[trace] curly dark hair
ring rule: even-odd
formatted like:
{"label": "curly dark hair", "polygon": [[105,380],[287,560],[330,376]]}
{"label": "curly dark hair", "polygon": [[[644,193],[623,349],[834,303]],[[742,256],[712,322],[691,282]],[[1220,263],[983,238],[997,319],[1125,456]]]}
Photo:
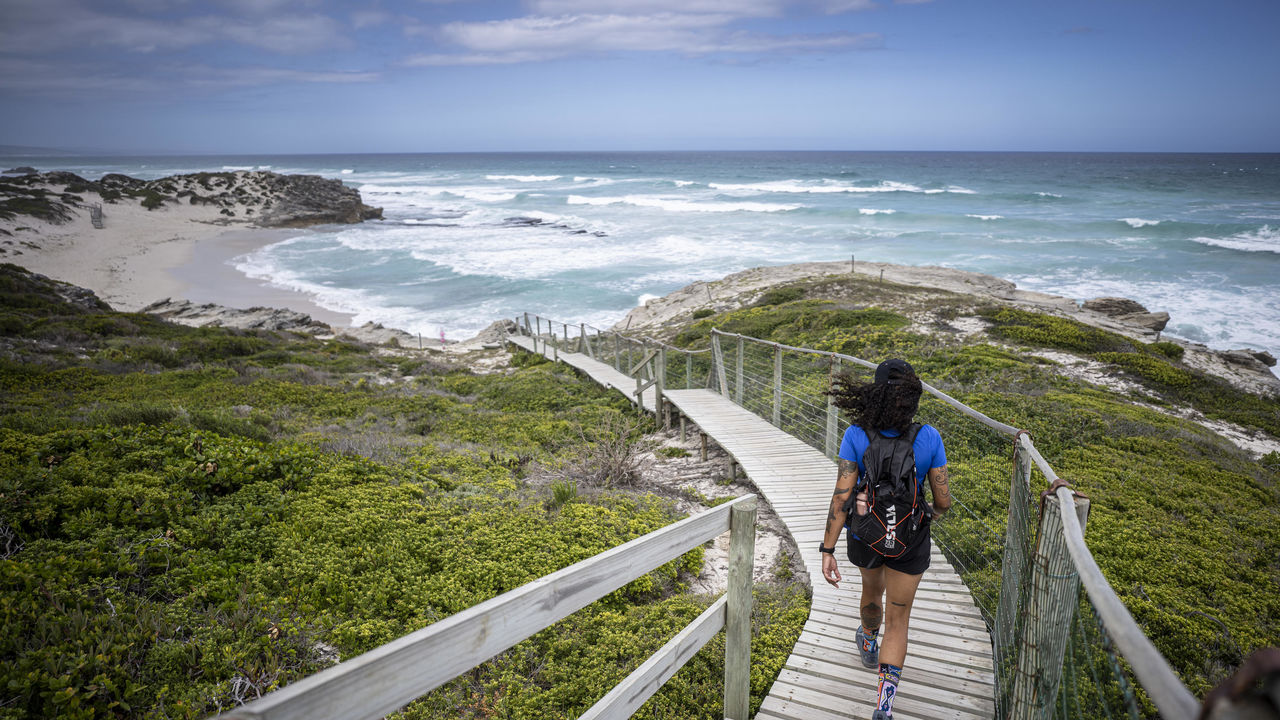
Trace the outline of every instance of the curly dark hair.
{"label": "curly dark hair", "polygon": [[847,413],[853,423],[867,431],[894,430],[904,433],[908,431],[918,407],[923,388],[920,379],[913,373],[904,374],[892,384],[879,384],[861,381],[848,373],[840,373],[834,376],[829,394],[834,405]]}

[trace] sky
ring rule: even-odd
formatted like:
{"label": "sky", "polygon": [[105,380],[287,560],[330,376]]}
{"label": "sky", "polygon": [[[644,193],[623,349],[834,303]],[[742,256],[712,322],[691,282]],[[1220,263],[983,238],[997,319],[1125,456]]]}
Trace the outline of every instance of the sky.
{"label": "sky", "polygon": [[319,153],[626,150],[879,150],[1280,152],[1280,1],[1268,0],[388,0],[0,0],[0,144],[135,153]]}

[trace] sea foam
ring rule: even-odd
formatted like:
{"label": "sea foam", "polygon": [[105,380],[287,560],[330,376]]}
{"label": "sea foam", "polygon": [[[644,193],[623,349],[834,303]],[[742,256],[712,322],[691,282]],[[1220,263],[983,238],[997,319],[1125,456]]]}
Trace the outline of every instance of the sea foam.
{"label": "sea foam", "polygon": [[1149,226],[1155,226],[1160,224],[1161,220],[1150,220],[1139,218],[1123,218],[1119,220],[1136,229]]}
{"label": "sea foam", "polygon": [[571,205],[587,205],[600,206],[621,204],[660,209],[671,212],[786,212],[804,207],[803,205],[753,202],[703,202],[658,196],[634,195],[611,197],[591,197],[576,195],[569,195],[565,202]]}
{"label": "sea foam", "polygon": [[562,176],[558,175],[486,175],[486,180],[501,181],[532,182],[545,182],[557,180]]}
{"label": "sea foam", "polygon": [[898,211],[892,209],[859,208],[859,213],[862,215],[872,216],[877,215],[885,215],[894,214]]}
{"label": "sea foam", "polygon": [[1268,252],[1280,254],[1280,227],[1273,228],[1267,224],[1256,230],[1236,234],[1226,238],[1194,237],[1192,241],[1207,245],[1248,252]]}

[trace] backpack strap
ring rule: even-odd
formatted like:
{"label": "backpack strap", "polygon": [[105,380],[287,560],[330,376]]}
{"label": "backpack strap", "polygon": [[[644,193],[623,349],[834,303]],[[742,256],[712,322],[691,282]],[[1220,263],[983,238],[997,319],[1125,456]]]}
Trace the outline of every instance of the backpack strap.
{"label": "backpack strap", "polygon": [[906,434],[908,442],[914,444],[916,437],[923,426],[922,424],[913,422],[910,426]]}

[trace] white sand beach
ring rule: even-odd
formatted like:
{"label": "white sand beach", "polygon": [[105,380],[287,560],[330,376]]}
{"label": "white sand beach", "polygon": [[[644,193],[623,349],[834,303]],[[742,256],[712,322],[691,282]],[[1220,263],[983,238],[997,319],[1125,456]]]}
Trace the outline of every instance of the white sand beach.
{"label": "white sand beach", "polygon": [[103,229],[93,228],[88,209],[72,210],[72,220],[60,225],[24,216],[0,223],[13,237],[5,239],[3,259],[49,277],[93,290],[102,299],[119,310],[137,311],[156,301],[171,298],[243,308],[259,306],[291,309],[336,327],[348,327],[353,316],[319,307],[306,295],[245,277],[229,263],[231,259],[272,243],[308,232],[304,229],[257,228],[221,216],[218,207],[169,203],[150,211],[133,202],[103,204]]}

